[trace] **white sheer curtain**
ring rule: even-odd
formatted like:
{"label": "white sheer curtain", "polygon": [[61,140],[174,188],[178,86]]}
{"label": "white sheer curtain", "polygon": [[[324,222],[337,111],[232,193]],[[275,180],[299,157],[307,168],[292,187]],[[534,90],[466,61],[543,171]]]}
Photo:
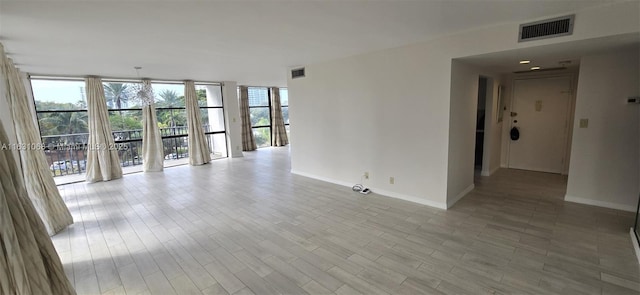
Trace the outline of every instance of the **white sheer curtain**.
{"label": "white sheer curtain", "polygon": [[283,118],[280,97],[279,92],[279,88],[275,87],[271,87],[271,105],[272,107],[271,112],[272,142],[272,146],[284,146],[289,143]]}
{"label": "white sheer curtain", "polygon": [[85,78],[86,88],[89,125],[89,144],[87,154],[87,167],[86,180],[89,182],[108,181],[122,177],[122,172],[110,125],[103,86],[100,78],[94,77]]}
{"label": "white sheer curtain", "polygon": [[36,122],[34,110],[30,105],[29,100],[21,74],[10,59],[6,57],[0,46],[0,62],[4,79],[8,91],[7,100],[11,108],[13,122],[18,143],[20,148],[19,152],[23,175],[28,195],[32,203],[43,222],[49,235],[53,235],[73,223],[73,219],[59,192],[49,169]]}
{"label": "white sheer curtain", "polygon": [[198,103],[194,81],[185,81],[185,103],[187,115],[188,133],[188,138],[189,160],[190,165],[202,165],[210,162],[211,158],[209,149],[205,137],[202,122],[200,109]]}
{"label": "white sheer curtain", "polygon": [[157,116],[154,101],[154,97],[150,81],[146,79],[142,81],[142,89],[138,94],[142,101],[143,127],[142,149],[143,161],[143,172],[155,172],[163,170],[163,143],[157,121]]}
{"label": "white sheer curtain", "polygon": [[[0,150],[0,294],[76,294],[66,276],[63,267],[44,225],[28,196],[23,177],[19,171],[17,164],[10,150]],[[0,142],[7,143],[8,139],[0,120]]]}
{"label": "white sheer curtain", "polygon": [[250,114],[248,98],[248,86],[240,86],[240,95],[239,99],[240,111],[242,127],[242,139],[243,151],[252,151],[258,149],[254,138],[253,131],[251,127]]}

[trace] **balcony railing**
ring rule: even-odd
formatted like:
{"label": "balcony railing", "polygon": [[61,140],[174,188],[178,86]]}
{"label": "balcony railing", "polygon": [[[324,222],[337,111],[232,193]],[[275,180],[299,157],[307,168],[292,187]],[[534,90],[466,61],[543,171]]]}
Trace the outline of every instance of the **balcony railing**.
{"label": "balcony railing", "polygon": [[[42,136],[42,140],[45,147],[45,153],[51,173],[54,177],[78,174],[84,174],[86,171],[86,162],[89,133],[78,133],[76,134],[71,134],[47,136]],[[119,157],[121,166],[126,167],[140,165],[143,163],[142,150],[142,129],[134,130],[113,131],[113,137],[115,142],[115,146],[107,148],[116,149]],[[172,127],[160,128],[163,144],[164,160],[175,160],[188,158],[188,133],[186,125],[177,127]],[[213,151],[213,143],[211,137],[207,136],[210,151]],[[210,127],[206,124],[204,127],[205,132],[209,132]]]}

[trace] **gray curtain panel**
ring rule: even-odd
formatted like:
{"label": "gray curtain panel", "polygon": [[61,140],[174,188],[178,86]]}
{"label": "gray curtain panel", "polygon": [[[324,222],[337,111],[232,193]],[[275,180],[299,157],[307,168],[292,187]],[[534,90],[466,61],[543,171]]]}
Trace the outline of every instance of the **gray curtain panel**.
{"label": "gray curtain panel", "polygon": [[100,78],[94,77],[85,78],[89,125],[89,144],[87,154],[87,165],[86,180],[90,182],[107,181],[120,178],[122,177],[122,171],[110,124],[104,92],[103,86]]}
{"label": "gray curtain panel", "polygon": [[240,111],[242,127],[242,139],[243,151],[252,151],[258,149],[256,144],[251,126],[249,106],[248,97],[248,86],[240,86],[240,95],[239,99],[240,107]]}
{"label": "gray curtain panel", "polygon": [[164,152],[162,139],[158,125],[153,93],[150,80],[142,80],[142,88],[138,95],[142,102],[143,126],[142,150],[143,164],[143,172],[156,172],[163,171]]}
{"label": "gray curtain panel", "polygon": [[272,142],[272,146],[284,146],[289,143],[283,118],[279,92],[279,88],[275,87],[271,87],[271,107],[272,105],[271,115],[272,121],[271,119],[272,136],[271,134]]}
{"label": "gray curtain panel", "polygon": [[[0,294],[76,294],[66,276],[63,267],[44,225],[28,196],[23,177],[19,171],[17,164],[10,150],[0,150]],[[0,121],[0,142],[9,142],[4,127]]]}
{"label": "gray curtain panel", "polygon": [[36,123],[35,111],[30,105],[21,74],[10,59],[6,57],[0,45],[0,65],[8,92],[7,99],[11,108],[15,131],[20,149],[19,152],[23,175],[28,196],[44,224],[48,234],[53,235],[73,223],[73,219],[57,188],[47,162],[39,132]]}
{"label": "gray curtain panel", "polygon": [[211,161],[210,151],[205,137],[201,117],[202,117],[198,102],[194,81],[185,81],[185,102],[187,115],[188,133],[188,138],[189,160],[190,165],[202,165]]}

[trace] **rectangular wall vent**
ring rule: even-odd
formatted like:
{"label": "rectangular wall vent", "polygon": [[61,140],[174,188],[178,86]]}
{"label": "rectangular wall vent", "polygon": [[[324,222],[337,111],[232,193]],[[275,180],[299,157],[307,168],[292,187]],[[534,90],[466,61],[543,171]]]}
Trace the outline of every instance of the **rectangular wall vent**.
{"label": "rectangular wall vent", "polygon": [[292,79],[301,78],[301,77],[305,77],[305,68],[297,68],[299,69],[295,69],[291,70],[291,75]]}
{"label": "rectangular wall vent", "polygon": [[519,25],[519,37],[518,42],[528,41],[556,37],[571,35],[573,31],[575,14],[561,17]]}

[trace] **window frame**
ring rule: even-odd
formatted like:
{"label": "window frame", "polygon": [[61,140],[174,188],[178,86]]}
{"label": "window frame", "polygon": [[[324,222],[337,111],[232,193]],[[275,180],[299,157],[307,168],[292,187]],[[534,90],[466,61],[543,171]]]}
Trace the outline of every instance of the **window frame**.
{"label": "window frame", "polygon": [[[281,103],[281,112],[282,114],[282,110],[285,106],[287,108],[287,112],[289,110],[289,106],[288,101],[289,100],[287,99],[287,103],[286,105],[282,105]],[[288,87],[282,87],[284,88],[279,88],[279,93],[282,89],[286,89],[287,91],[287,97],[288,99],[288,91]],[[290,123],[287,122],[289,121],[285,122],[284,123],[285,126],[290,126]],[[283,117],[284,119],[284,116]]]}
{"label": "window frame", "polygon": [[[228,158],[230,154],[228,147],[229,140],[227,132],[228,128],[225,116],[224,105],[224,97],[222,91],[223,83],[219,82],[195,81],[196,86],[213,86],[220,87],[221,101],[221,105],[211,107],[198,105],[200,111],[211,109],[220,109],[222,112],[222,119],[224,130],[204,132],[207,135],[224,134],[226,151],[225,156],[219,158]],[[88,115],[88,109],[37,110],[37,99],[35,95],[32,95],[33,106],[36,116],[39,136],[44,143],[47,138],[54,137],[70,136],[75,134],[43,135],[39,114],[66,113],[83,113]],[[32,81],[39,80],[62,82],[68,81],[79,82],[84,83],[85,79],[83,77],[34,75],[28,75],[29,85],[33,94],[33,86]],[[142,143],[142,129],[138,130],[126,130],[112,131],[112,136],[119,132],[124,132],[133,131],[140,132],[140,138],[118,139],[114,138],[114,143],[118,146],[131,148],[132,144]],[[126,83],[137,84],[141,83],[140,79],[101,77],[101,83]],[[142,107],[122,108],[110,108],[107,103],[107,111],[109,115],[116,113],[128,112],[126,111],[142,112]],[[184,81],[172,80],[151,80],[151,84],[175,84],[184,86]],[[175,140],[188,137],[188,134],[175,134],[163,136],[161,133],[163,144],[165,140]],[[160,110],[170,111],[181,110],[186,111],[186,106],[182,107],[155,107],[157,113]],[[85,170],[80,169],[76,172],[65,168],[66,172],[55,176],[62,176],[85,173]],[[50,144],[44,147],[44,151],[55,150],[59,150],[60,146]],[[87,144],[82,144],[74,143],[73,145],[79,148],[83,148],[86,157]],[[139,159],[131,158],[131,165],[138,165],[142,164]],[[130,159],[123,158],[119,160],[121,166],[125,167],[124,163]],[[61,160],[56,158],[52,158],[49,160]],[[86,103],[86,89],[84,95]],[[74,160],[72,155],[70,160]],[[79,161],[82,159],[75,159]]]}
{"label": "window frame", "polygon": [[[273,133],[272,122],[272,118],[271,113],[272,109],[271,96],[271,89],[270,87],[258,86],[247,86],[247,91],[251,88],[257,88],[266,89],[267,97],[267,105],[252,106],[248,103],[247,102],[250,113],[252,108],[267,108],[267,113],[269,120],[269,125],[258,125],[254,126],[254,125],[251,126],[252,132],[256,129],[267,128],[269,128],[269,139],[272,139],[271,138]],[[272,144],[271,140],[269,140],[269,142],[267,146],[272,146]]]}
{"label": "window frame", "polygon": [[[225,134],[226,159],[228,158],[230,153],[229,148],[229,139],[226,133],[228,128],[226,120],[226,115],[224,111],[224,94],[222,90],[223,85],[220,83],[209,83],[203,82],[199,83],[194,81],[195,86],[215,86],[220,87],[220,93],[221,105],[219,106],[205,107],[198,105],[200,111],[204,110],[213,109],[218,109],[222,110],[222,117],[224,129],[223,131],[216,131],[204,132],[205,135]],[[197,88],[196,91],[197,93]]]}

